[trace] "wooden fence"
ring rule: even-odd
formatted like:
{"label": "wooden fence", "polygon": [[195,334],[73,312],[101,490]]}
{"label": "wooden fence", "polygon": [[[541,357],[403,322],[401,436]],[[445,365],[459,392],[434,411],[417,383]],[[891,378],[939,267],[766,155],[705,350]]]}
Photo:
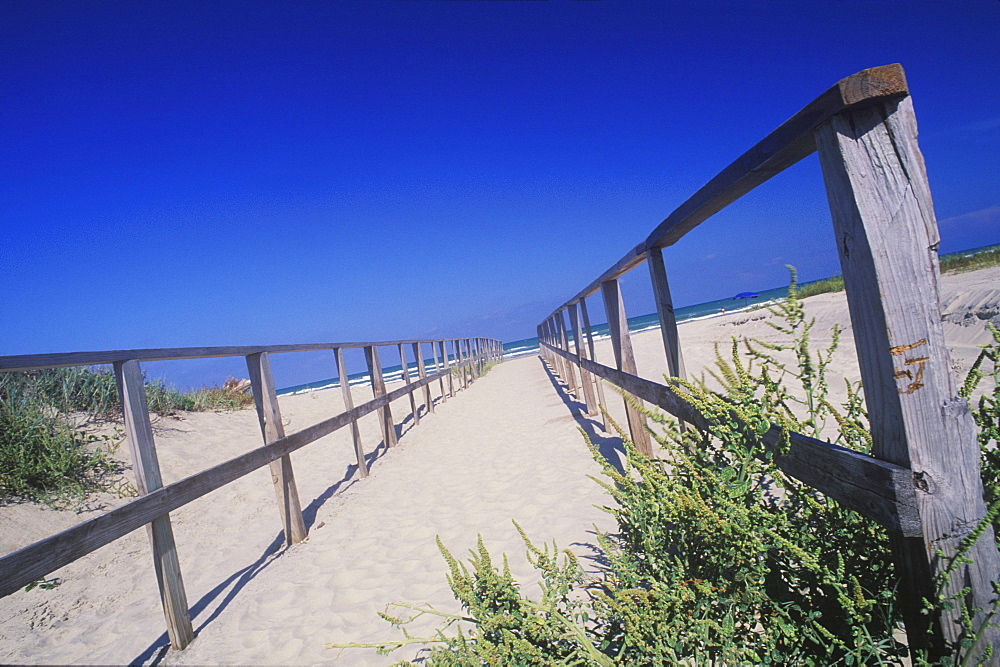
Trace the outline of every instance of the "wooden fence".
{"label": "wooden fence", "polygon": [[[873,441],[872,457],[795,433],[789,450],[777,460],[783,471],[888,528],[900,581],[899,596],[911,650],[924,649],[934,658],[953,650],[963,635],[960,604],[937,615],[922,613],[924,600],[936,599],[935,576],[946,575],[945,596],[961,594],[982,634],[978,655],[989,645],[1000,651],[1000,633],[984,622],[997,601],[992,586],[999,580],[1000,564],[992,529],[988,527],[967,555],[971,562],[959,564],[950,575],[945,571],[961,542],[985,517],[975,426],[965,400],[958,397],[943,336],[938,285],[938,233],[911,102],[902,67],[891,65],[862,71],[837,83],[727,167],[679,207],[644,240],[541,323],[538,328],[542,356],[595,415],[603,397],[600,378],[696,427],[706,427],[706,419],[667,386],[638,377],[618,278],[645,261],[648,265],[670,376],[684,378],[684,369],[662,250],[678,241],[691,229],[754,188],[815,151],[819,154],[845,283]],[[586,298],[600,290],[607,315],[615,367],[596,363]],[[628,427],[639,452],[653,453],[643,415],[626,402]],[[776,426],[760,437],[764,446],[775,446],[781,431]]]}
{"label": "wooden fence", "polygon": [[[434,412],[431,384],[438,383],[442,401],[480,376],[486,364],[503,360],[502,342],[487,338],[239,347],[152,349],[0,357],[0,372],[112,363],[124,415],[127,436],[139,498],[92,519],[0,558],[0,597],[12,593],[87,554],[145,525],[149,536],[160,594],[172,647],[183,650],[194,636],[169,516],[169,512],[269,464],[287,545],[302,541],[307,535],[294,478],[290,453],[349,424],[361,477],[369,474],[357,422],[361,417],[377,411],[386,447],[396,446],[397,438],[390,403],[409,395],[415,424],[420,420],[415,395],[421,390],[427,411]],[[163,486],[148,412],[141,361],[188,359],[245,356],[264,442],[264,446],[169,485]],[[333,353],[345,402],[346,411],[288,436],[284,432],[268,355],[275,353],[326,350]],[[351,348],[363,348],[375,398],[354,407],[342,350]],[[404,385],[387,392],[379,357],[379,347],[397,347],[401,360]],[[416,380],[410,377],[405,348],[409,345],[416,362]],[[436,371],[428,374],[425,360],[433,358]]]}

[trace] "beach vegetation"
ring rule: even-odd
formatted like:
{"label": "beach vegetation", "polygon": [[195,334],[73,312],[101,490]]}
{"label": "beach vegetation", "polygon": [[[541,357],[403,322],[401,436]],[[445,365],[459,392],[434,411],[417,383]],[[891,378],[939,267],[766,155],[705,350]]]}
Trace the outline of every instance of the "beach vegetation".
{"label": "beach vegetation", "polygon": [[[1000,246],[992,246],[974,252],[964,251],[939,256],[940,273],[960,273],[982,269],[1000,265]],[[838,275],[827,278],[806,283],[800,286],[798,298],[806,298],[820,294],[845,291],[843,276]]]}
{"label": "beach vegetation", "polygon": [[[672,419],[636,404],[656,426],[650,428],[659,447],[655,458],[642,457],[619,427],[627,455],[624,471],[613,466],[588,442],[604,473],[599,481],[611,500],[604,509],[615,517],[618,531],[598,536],[605,568],[588,576],[570,551],[536,547],[522,532],[531,562],[540,573],[542,599],[525,597],[505,562],[499,568],[480,542],[466,565],[458,562],[438,540],[462,614],[445,614],[425,605],[392,604],[411,613],[384,617],[405,634],[400,642],[331,645],[341,648],[366,646],[387,652],[415,642],[429,646],[426,664],[573,664],[724,665],[751,664],[856,665],[929,664],[920,656],[910,657],[901,630],[901,612],[895,605],[897,579],[885,529],[783,473],[775,461],[792,430],[868,453],[871,441],[860,384],[847,381],[847,401],[835,406],[829,398],[827,368],[839,345],[836,330],[827,348],[815,352],[809,342],[813,321],[805,316],[793,273],[788,298],[770,306],[780,343],[734,338],[728,356],[718,355],[714,376],[723,390],[712,391],[702,382],[667,381],[708,419],[709,428],[680,430]],[[983,479],[991,509],[975,536],[1000,514],[1000,454],[996,454],[1000,427],[1000,332],[993,328],[995,343],[984,349],[963,388],[964,395],[984,390],[975,410],[983,453]],[[445,623],[433,636],[412,637],[406,625],[428,614],[441,616]],[[971,631],[944,664],[975,664],[977,635]],[[759,446],[759,436],[774,423],[781,427],[786,439],[775,451]],[[927,611],[964,602],[956,596],[927,601]]]}
{"label": "beach vegetation", "polygon": [[940,256],[940,269],[942,273],[958,273],[977,270],[994,266],[1000,265],[1000,245],[994,245],[975,252],[958,252]]}
{"label": "beach vegetation", "polygon": [[[45,503],[55,508],[79,508],[91,492],[104,491],[126,496],[135,494],[135,488],[122,477],[124,467],[116,453],[123,439],[121,428],[112,427],[95,434],[95,426],[123,419],[114,374],[96,369],[75,367],[19,372],[0,373],[0,501],[23,500]],[[150,410],[161,415],[183,410],[219,410],[238,409],[254,403],[251,395],[224,387],[203,388],[194,392],[180,392],[159,382],[146,382],[146,392]]]}

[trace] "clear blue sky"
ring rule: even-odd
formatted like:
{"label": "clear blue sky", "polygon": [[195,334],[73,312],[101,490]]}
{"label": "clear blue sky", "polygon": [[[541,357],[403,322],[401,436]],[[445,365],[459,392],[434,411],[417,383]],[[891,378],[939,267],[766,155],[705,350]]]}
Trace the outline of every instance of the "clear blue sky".
{"label": "clear blue sky", "polygon": [[[866,67],[901,62],[907,72],[946,252],[1000,241],[1000,2],[573,2],[5,2],[0,5],[0,262],[3,290],[0,354],[173,346],[257,344],[479,335],[511,340],[533,336],[538,321],[624,254],[697,188],[834,82]],[[790,262],[806,280],[839,272],[818,162],[814,155],[707,222],[665,253],[676,303],[686,305],[785,283]],[[221,381],[230,366],[176,364],[161,372],[180,384]],[[652,310],[644,268],[623,281],[630,314]],[[282,361],[280,386],[333,375],[303,362]]]}

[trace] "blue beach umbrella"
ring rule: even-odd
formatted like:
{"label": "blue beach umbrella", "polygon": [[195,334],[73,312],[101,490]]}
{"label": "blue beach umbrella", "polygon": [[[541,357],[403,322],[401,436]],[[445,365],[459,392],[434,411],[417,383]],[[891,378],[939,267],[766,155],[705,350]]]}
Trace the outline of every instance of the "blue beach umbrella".
{"label": "blue beach umbrella", "polygon": [[758,298],[759,294],[752,292],[742,292],[733,297],[735,299],[754,298]]}

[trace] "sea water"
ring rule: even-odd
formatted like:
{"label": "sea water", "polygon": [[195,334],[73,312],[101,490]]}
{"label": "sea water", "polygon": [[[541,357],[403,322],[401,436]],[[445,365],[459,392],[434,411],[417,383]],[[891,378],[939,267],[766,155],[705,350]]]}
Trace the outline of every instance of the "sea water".
{"label": "sea water", "polygon": [[[758,297],[741,299],[727,298],[675,309],[675,315],[678,322],[706,319],[721,315],[724,308],[726,313],[738,312],[756,307],[763,303],[781,298],[787,295],[787,286],[760,292]],[[539,350],[538,337],[503,343],[504,358],[508,359],[535,354]],[[279,390],[277,395],[289,395],[339,387],[339,379],[333,378],[285,388]],[[659,321],[657,313],[652,313],[628,318],[629,332],[637,333],[659,328]],[[383,367],[383,373],[386,384],[403,378],[402,365]],[[349,386],[367,386],[371,384],[371,378],[367,372],[348,374]],[[594,339],[598,340],[609,337],[608,324],[599,324],[592,327]],[[444,369],[443,363],[435,366],[433,359],[425,359],[426,373],[431,374]],[[417,379],[417,371],[414,365],[409,365],[408,369],[411,379]],[[450,355],[449,362],[454,364],[454,356]]]}

